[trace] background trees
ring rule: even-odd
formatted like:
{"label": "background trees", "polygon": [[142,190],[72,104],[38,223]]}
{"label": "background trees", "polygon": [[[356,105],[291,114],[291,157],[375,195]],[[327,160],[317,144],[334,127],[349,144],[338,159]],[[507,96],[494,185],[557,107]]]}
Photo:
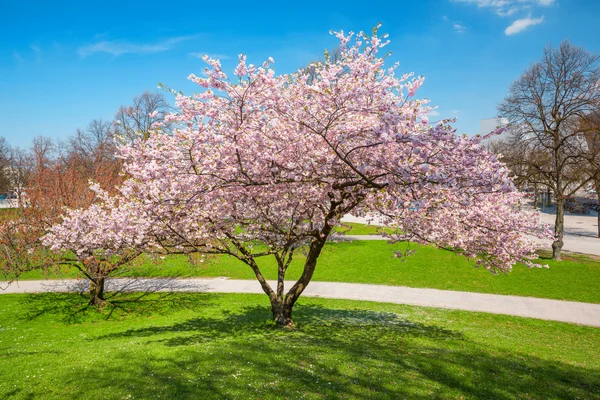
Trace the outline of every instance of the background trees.
{"label": "background trees", "polygon": [[0,137],[0,193],[8,192],[11,188],[11,182],[10,169],[12,156],[10,148],[4,137]]}
{"label": "background trees", "polygon": [[[111,273],[140,254],[135,247],[109,252],[98,248],[85,254],[69,252],[51,252],[42,242],[42,238],[54,224],[58,224],[65,218],[82,222],[82,217],[65,213],[65,209],[78,210],[88,209],[98,202],[98,192],[114,194],[117,187],[123,180],[122,171],[122,161],[116,157],[116,139],[122,142],[146,135],[154,122],[161,121],[168,106],[162,95],[147,92],[135,98],[132,106],[122,106],[117,114],[122,124],[116,127],[113,121],[92,120],[85,129],[78,129],[74,135],[63,141],[40,137],[35,139],[30,150],[11,149],[1,137],[0,144],[0,184],[5,190],[12,190],[18,194],[19,212],[5,214],[11,218],[0,227],[0,246],[3,255],[0,270],[6,280],[16,279],[21,273],[34,269],[50,269],[66,263],[79,269],[90,282],[90,303],[97,304],[103,301],[104,279]],[[106,209],[96,207],[88,213],[96,218],[105,218]],[[90,189],[90,182],[96,182],[95,191]],[[158,115],[147,115],[159,111]]]}
{"label": "background trees", "polygon": [[[117,144],[131,142],[139,138],[147,138],[154,124],[163,120],[169,107],[162,94],[146,92],[134,98],[132,106],[121,106],[116,116],[119,123],[97,119],[91,121],[85,129],[77,129],[74,135],[63,141],[40,137],[35,139],[30,150],[12,149],[0,137],[0,187],[18,194],[19,211],[2,214],[4,221],[0,226],[0,272],[5,280],[13,280],[24,272],[35,269],[50,270],[64,263],[78,269],[90,282],[90,304],[101,304],[104,300],[104,284],[106,277],[138,256],[143,249],[139,236],[132,233],[136,222],[123,220],[131,213],[113,197],[124,178],[122,174],[122,160],[116,156]],[[60,236],[65,245],[61,250],[53,250],[43,241],[53,226],[58,227],[76,223],[80,230],[52,230],[54,237]],[[88,251],[83,251],[77,243],[86,243]],[[89,241],[92,236],[98,237],[97,241]],[[93,190],[90,189],[90,182],[94,182]]]}
{"label": "background trees", "polygon": [[[52,269],[63,263],[72,262],[72,256],[63,257],[48,250],[43,244],[41,240],[51,226],[61,221],[66,208],[88,208],[96,201],[96,194],[90,190],[90,181],[98,182],[102,186],[113,192],[122,179],[121,174],[121,161],[115,157],[112,124],[98,120],[93,120],[86,130],[79,130],[66,143],[41,137],[35,139],[32,147],[28,153],[21,150],[13,151],[10,188],[22,194],[18,213],[11,214],[11,219],[0,228],[0,244],[3,254],[1,269],[5,279],[14,279],[21,273],[34,269]],[[85,270],[94,267],[88,259],[85,264],[77,265]]]}
{"label": "background trees", "polygon": [[599,56],[588,53],[585,49],[573,46],[567,41],[563,41],[558,48],[546,48],[540,61],[531,66],[510,87],[509,94],[498,108],[500,115],[508,119],[513,126],[513,148],[519,147],[524,156],[519,162],[529,178],[551,188],[556,202],[555,240],[552,245],[554,259],[560,259],[560,253],[563,245],[564,209],[566,198],[585,185],[590,178],[586,171],[588,166],[584,156],[587,146],[578,127],[578,121],[598,108],[600,101],[600,69]]}
{"label": "background trees", "polygon": [[164,121],[165,115],[169,112],[171,108],[162,93],[155,93],[147,91],[133,99],[132,105],[120,107],[115,116],[115,128],[118,134],[126,141],[131,141],[137,138],[147,139],[151,130],[155,129],[154,125],[158,122]]}

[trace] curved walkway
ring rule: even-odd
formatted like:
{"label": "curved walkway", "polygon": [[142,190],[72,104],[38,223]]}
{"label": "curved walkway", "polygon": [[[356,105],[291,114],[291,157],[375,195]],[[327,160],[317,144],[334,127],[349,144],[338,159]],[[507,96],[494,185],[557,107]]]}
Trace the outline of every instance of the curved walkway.
{"label": "curved walkway", "polygon": [[[600,327],[600,304],[596,304],[526,297],[488,294],[454,291],[365,284],[312,281],[302,296],[371,301],[443,308],[511,315]],[[259,283],[253,280],[231,280],[223,278],[207,279],[140,278],[134,279],[120,278],[107,280],[107,291],[174,291],[197,292],[248,293],[263,293]],[[54,291],[61,292],[69,291],[84,292],[89,287],[88,281],[80,280],[47,280],[43,281],[23,281],[1,286],[0,293],[28,293]],[[290,287],[294,282],[286,282],[286,287]],[[275,288],[275,282],[270,282],[271,286]]]}

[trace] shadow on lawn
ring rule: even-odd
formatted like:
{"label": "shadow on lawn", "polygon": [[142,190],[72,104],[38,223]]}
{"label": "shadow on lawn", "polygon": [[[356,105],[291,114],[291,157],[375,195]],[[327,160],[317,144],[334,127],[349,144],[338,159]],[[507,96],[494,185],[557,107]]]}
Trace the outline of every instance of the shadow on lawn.
{"label": "shadow on lawn", "polygon": [[130,293],[126,292],[109,292],[106,296],[107,301],[105,305],[98,307],[89,306],[89,297],[84,293],[35,293],[26,295],[22,318],[29,321],[44,317],[51,317],[69,324],[132,317],[156,314],[167,314],[184,309],[195,309],[199,307],[205,307],[211,303],[215,295],[209,294],[162,292],[147,291]]}
{"label": "shadow on lawn", "polygon": [[66,384],[86,391],[74,395],[101,393],[109,388],[117,395],[122,397],[180,399],[213,398],[413,398],[422,399],[438,398],[529,399],[546,398],[583,399],[600,397],[600,376],[598,371],[524,355],[490,350],[464,337],[461,333],[430,325],[406,321],[392,313],[357,310],[338,310],[312,305],[297,305],[295,316],[299,328],[293,331],[279,330],[268,321],[269,311],[261,306],[247,307],[241,312],[192,319],[171,325],[148,327],[106,335],[93,339],[94,343],[140,338],[141,345],[111,354],[110,363],[77,368],[64,377]]}
{"label": "shadow on lawn", "polygon": [[314,305],[297,305],[296,310],[296,317],[299,322],[296,330],[290,331],[277,328],[270,319],[270,311],[264,306],[245,307],[242,313],[233,313],[223,312],[223,318],[201,317],[166,326],[156,326],[129,330],[102,336],[96,339],[111,339],[127,337],[150,337],[166,335],[171,337],[154,339],[149,342],[160,342],[167,346],[184,346],[225,340],[252,335],[258,335],[262,337],[286,339],[288,336],[295,337],[299,335],[317,338],[325,331],[330,339],[337,335],[346,336],[349,332],[358,330],[364,335],[371,331],[379,336],[379,340],[383,340],[388,336],[398,339],[403,336],[413,336],[443,339],[462,339],[460,333],[437,327],[414,323],[401,319],[394,313],[357,310],[330,309]]}

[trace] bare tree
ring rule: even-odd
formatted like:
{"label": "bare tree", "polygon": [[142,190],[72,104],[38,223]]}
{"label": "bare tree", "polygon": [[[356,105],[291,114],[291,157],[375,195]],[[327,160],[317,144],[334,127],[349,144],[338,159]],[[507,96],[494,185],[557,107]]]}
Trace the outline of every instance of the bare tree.
{"label": "bare tree", "polygon": [[0,192],[8,192],[11,188],[10,163],[11,165],[11,149],[4,137],[0,137]]}
{"label": "bare tree", "polygon": [[[587,171],[591,180],[593,183],[599,205],[600,205],[600,109],[595,112],[587,115],[580,120],[580,129],[585,139],[587,150],[586,156],[588,163]],[[598,217],[598,237],[600,237],[600,210],[599,208]]]}
{"label": "bare tree", "polygon": [[162,121],[171,108],[164,96],[160,93],[155,93],[147,91],[142,94],[134,98],[132,106],[121,106],[115,115],[117,131],[125,141],[131,141],[140,137],[146,139],[156,123]]}
{"label": "bare tree", "polygon": [[533,157],[524,161],[534,171],[536,176],[552,189],[556,203],[555,240],[552,245],[554,259],[558,260],[563,246],[564,210],[566,199],[587,183],[589,176],[584,175],[585,164],[581,152],[585,150],[585,142],[576,126],[577,120],[595,110],[600,103],[600,56],[588,52],[584,49],[572,45],[567,41],[563,41],[558,48],[545,47],[542,59],[526,70],[517,81],[513,82],[508,95],[498,107],[500,115],[508,119],[514,127],[514,145],[525,147]]}
{"label": "bare tree", "polygon": [[318,75],[318,67],[322,66],[326,66],[330,63],[335,63],[341,60],[341,50],[339,47],[330,51],[326,49],[323,56],[317,60],[311,62],[305,67],[303,69],[308,75],[308,79],[309,83],[314,82]]}
{"label": "bare tree", "polygon": [[32,156],[30,152],[19,148],[11,148],[11,155],[10,171],[11,183],[11,187],[15,192],[17,199],[19,208],[23,208],[27,206],[29,202],[28,200],[27,187],[34,165]]}
{"label": "bare tree", "polygon": [[535,153],[531,153],[529,149],[514,142],[519,139],[511,136],[490,143],[487,147],[489,151],[494,153],[505,163],[512,173],[512,177],[515,185],[521,189],[530,185],[540,184],[540,178],[535,169],[531,167],[533,160],[529,159],[535,156]]}

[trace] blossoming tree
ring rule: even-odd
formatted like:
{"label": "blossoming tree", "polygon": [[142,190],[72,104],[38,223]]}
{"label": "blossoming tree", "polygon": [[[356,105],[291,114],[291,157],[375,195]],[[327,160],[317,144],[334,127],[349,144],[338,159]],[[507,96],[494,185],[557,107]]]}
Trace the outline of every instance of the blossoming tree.
{"label": "blossoming tree", "polygon": [[[129,178],[121,188],[121,195],[136,205],[129,208],[130,218],[151,221],[151,229],[144,232],[153,245],[166,251],[232,255],[250,267],[270,301],[274,320],[282,326],[292,325],[292,308],[312,278],[321,251],[344,215],[382,215],[394,232],[388,234],[391,241],[407,240],[433,244],[463,253],[492,271],[505,271],[520,260],[532,265],[533,247],[523,234],[536,233],[536,218],[519,213],[520,195],[516,192],[505,167],[479,145],[480,139],[457,135],[445,122],[431,126],[427,120],[428,102],[413,98],[423,79],[409,75],[395,76],[397,65],[386,68],[379,52],[388,43],[374,31],[373,35],[335,33],[340,42],[338,58],[314,64],[309,70],[275,76],[272,59],[259,66],[251,65],[242,54],[230,80],[217,60],[207,58],[206,77],[189,76],[204,90],[190,97],[177,95],[178,112],[165,118],[174,127],[172,135],[155,135],[120,148]],[[301,277],[286,289],[284,279],[291,261],[302,247],[306,253]],[[271,286],[263,276],[258,260],[262,257],[275,257],[278,270],[276,286]],[[61,239],[54,236],[54,248],[61,248]]]}
{"label": "blossoming tree", "polygon": [[151,246],[149,242],[149,228],[152,220],[137,212],[133,212],[134,202],[127,201],[117,196],[111,196],[100,188],[98,184],[94,184],[90,187],[96,193],[98,201],[85,209],[70,209],[65,212],[60,223],[53,225],[41,239],[42,244],[54,252],[54,263],[65,264],[77,268],[82,275],[90,281],[90,305],[101,305],[105,300],[104,295],[105,281],[107,277],[118,269],[136,258]]}

